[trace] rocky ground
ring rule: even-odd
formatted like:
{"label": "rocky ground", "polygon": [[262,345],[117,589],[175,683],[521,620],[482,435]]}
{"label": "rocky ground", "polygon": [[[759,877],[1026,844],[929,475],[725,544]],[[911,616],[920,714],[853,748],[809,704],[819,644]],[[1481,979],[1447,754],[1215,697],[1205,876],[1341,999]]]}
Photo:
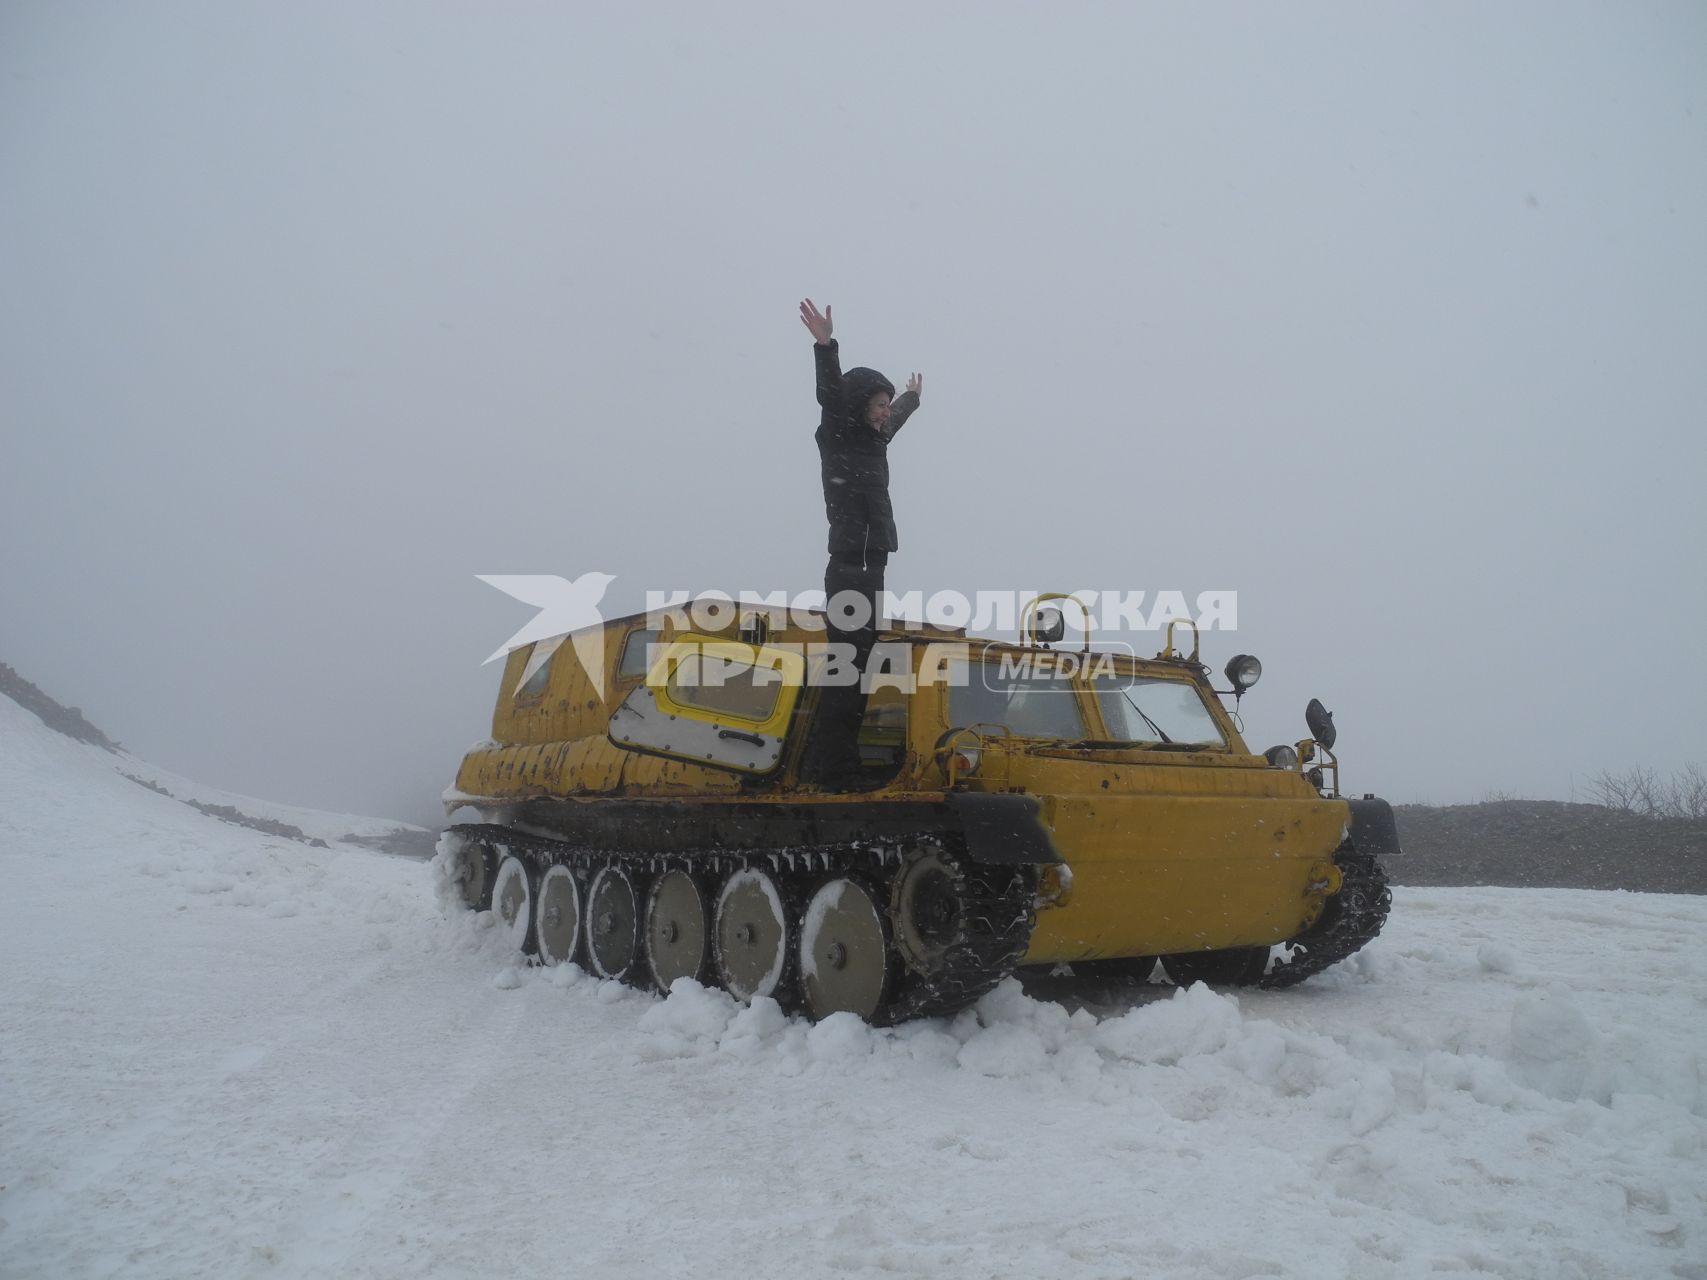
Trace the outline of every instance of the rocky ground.
{"label": "rocky ground", "polygon": [[1400,806],[1396,810],[1403,853],[1389,869],[1395,883],[1422,886],[1473,885],[1569,888],[1707,894],[1707,820],[1647,818],[1592,805],[1547,801],[1503,800],[1469,805],[1443,806]]}

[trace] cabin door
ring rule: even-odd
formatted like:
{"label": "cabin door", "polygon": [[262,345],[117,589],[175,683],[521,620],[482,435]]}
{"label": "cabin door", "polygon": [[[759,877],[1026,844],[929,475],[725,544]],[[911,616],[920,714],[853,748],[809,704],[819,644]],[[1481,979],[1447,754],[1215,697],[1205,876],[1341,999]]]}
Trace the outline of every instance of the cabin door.
{"label": "cabin door", "polygon": [[670,643],[648,673],[646,681],[631,692],[610,716],[608,738],[622,748],[749,774],[768,774],[780,767],[790,721],[802,685],[803,659],[799,651],[687,634]]}

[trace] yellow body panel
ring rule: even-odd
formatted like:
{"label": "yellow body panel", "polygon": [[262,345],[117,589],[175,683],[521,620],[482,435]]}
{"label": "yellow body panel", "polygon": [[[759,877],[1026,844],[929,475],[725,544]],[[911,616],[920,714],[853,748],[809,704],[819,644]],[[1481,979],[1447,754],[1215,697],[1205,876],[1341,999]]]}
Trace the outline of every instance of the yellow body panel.
{"label": "yellow body panel", "polygon": [[1055,843],[1072,871],[1072,889],[1063,905],[1040,912],[1026,961],[1030,963],[1273,944],[1295,935],[1318,915],[1324,902],[1322,868],[1344,836],[1348,809],[1340,801],[1263,799],[1232,801],[1210,797],[1114,797],[1054,796],[1046,803]]}
{"label": "yellow body panel", "polygon": [[739,781],[726,771],[624,751],[603,738],[580,738],[569,741],[519,745],[494,745],[478,748],[466,754],[454,786],[467,796],[504,800],[519,800],[581,794],[610,793],[626,786],[661,794],[706,796],[739,791]]}
{"label": "yellow body panel", "polygon": [[1295,772],[1261,767],[1261,757],[1209,753],[1172,756],[1143,751],[1118,751],[1091,758],[1025,750],[1009,751],[991,741],[979,776],[1039,797],[1055,847],[1071,870],[1071,889],[1062,903],[1040,910],[1026,963],[1039,963],[1273,944],[1295,935],[1320,913],[1328,891],[1325,869],[1344,837],[1350,813],[1344,801],[1324,799]]}
{"label": "yellow body panel", "polygon": [[667,759],[662,757],[625,752],[628,758],[623,767],[623,784],[649,794],[695,796],[738,793],[740,789],[739,777],[727,771],[710,768],[690,762]]}

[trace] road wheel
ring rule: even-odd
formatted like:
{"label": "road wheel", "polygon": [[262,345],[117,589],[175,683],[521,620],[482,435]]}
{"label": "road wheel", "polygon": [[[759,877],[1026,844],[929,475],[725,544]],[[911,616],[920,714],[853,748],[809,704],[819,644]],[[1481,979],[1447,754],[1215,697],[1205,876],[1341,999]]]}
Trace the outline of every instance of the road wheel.
{"label": "road wheel", "polygon": [[587,952],[591,967],[599,977],[618,980],[629,978],[639,957],[639,929],[640,903],[634,882],[625,868],[615,864],[607,864],[596,872],[588,888],[585,922]]}
{"label": "road wheel", "polygon": [[1212,985],[1248,985],[1260,980],[1266,968],[1270,951],[1269,947],[1249,947],[1161,956],[1164,969],[1175,984],[1184,987],[1196,982],[1203,982]]}
{"label": "road wheel", "polygon": [[534,926],[534,902],[535,878],[529,867],[516,855],[506,855],[500,863],[493,879],[491,908],[499,929],[509,944],[517,951],[532,954],[535,945]]}
{"label": "road wheel", "polygon": [[807,903],[800,932],[799,954],[802,992],[809,1015],[817,1021],[835,1012],[850,1011],[869,1022],[876,1022],[887,1003],[898,966],[880,893],[852,877],[836,877],[822,884]]}
{"label": "road wheel", "polygon": [[460,888],[461,901],[472,911],[479,912],[491,909],[493,878],[496,859],[493,850],[486,845],[470,842],[461,845],[455,856],[455,876]]}
{"label": "road wheel", "polygon": [[937,850],[927,848],[913,853],[897,876],[891,894],[891,918],[894,923],[896,948],[905,964],[916,973],[928,976],[939,971],[950,948],[963,937],[959,876]]}
{"label": "road wheel", "polygon": [[659,991],[667,994],[674,980],[683,976],[702,983],[707,977],[710,927],[710,913],[706,891],[692,875],[682,869],[667,871],[654,882],[647,896],[643,940],[645,958],[652,982]]}
{"label": "road wheel", "polygon": [[575,961],[579,951],[582,929],[581,893],[573,874],[567,866],[556,865],[548,869],[541,881],[537,897],[535,931],[539,956],[546,965],[554,965]]}
{"label": "road wheel", "polygon": [[798,918],[788,909],[787,892],[780,881],[766,871],[750,868],[735,871],[726,879],[720,891],[714,915],[713,958],[719,983],[732,995],[744,1002],[765,995],[782,1000],[791,992],[796,951],[793,921]]}

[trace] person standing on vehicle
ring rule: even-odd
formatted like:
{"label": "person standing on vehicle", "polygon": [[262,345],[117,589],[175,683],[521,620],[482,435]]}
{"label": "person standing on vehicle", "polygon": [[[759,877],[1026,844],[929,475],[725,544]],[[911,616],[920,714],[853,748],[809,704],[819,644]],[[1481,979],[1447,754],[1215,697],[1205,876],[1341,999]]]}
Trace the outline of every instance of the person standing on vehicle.
{"label": "person standing on vehicle", "polygon": [[[830,306],[820,312],[809,298],[800,304],[801,319],[814,338],[817,397],[822,413],[816,434],[829,532],[825,588],[827,604],[845,591],[857,594],[867,606],[865,624],[852,630],[838,625],[832,609],[828,640],[853,646],[856,670],[863,674],[880,625],[884,576],[889,554],[899,548],[889,490],[888,445],[921,402],[922,376],[912,374],[905,392],[897,398],[893,384],[878,371],[861,366],[842,372]],[[831,787],[857,786],[861,780],[857,738],[865,709],[866,695],[859,680],[823,687],[803,768],[808,778]]]}

